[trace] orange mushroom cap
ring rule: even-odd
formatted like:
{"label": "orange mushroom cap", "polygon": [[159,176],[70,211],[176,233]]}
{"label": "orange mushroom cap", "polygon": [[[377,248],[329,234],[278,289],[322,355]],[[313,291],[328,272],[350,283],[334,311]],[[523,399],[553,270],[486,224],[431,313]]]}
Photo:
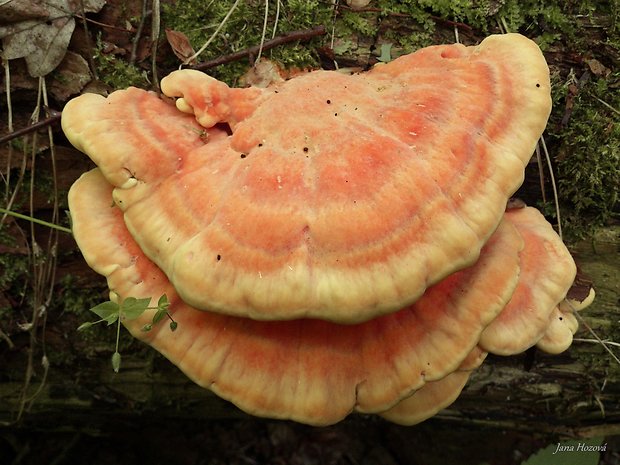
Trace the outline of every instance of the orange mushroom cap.
{"label": "orange mushroom cap", "polygon": [[[107,180],[115,186],[114,198],[123,211],[125,224],[146,255],[164,271],[184,301],[198,308],[257,319],[319,318],[352,324],[400,309],[419,298],[427,287],[455,271],[472,264],[501,219],[507,197],[521,184],[524,168],[547,121],[551,103],[548,68],[538,46],[518,34],[488,37],[477,48],[454,45],[430,47],[351,77],[328,71],[311,72],[267,89],[232,89],[202,74],[185,69],[162,80],[163,92],[177,98],[176,108],[159,100],[155,95],[134,89],[116,92],[107,98],[86,95],[70,101],[63,112],[63,128],[70,141],[97,162]],[[230,125],[231,136],[206,138],[189,113],[208,129],[219,122]]]}
{"label": "orange mushroom cap", "polygon": [[536,343],[536,347],[548,353],[555,354],[561,353],[569,348],[573,340],[573,336],[576,332],[578,328],[578,322],[575,316],[571,313],[563,313],[557,306],[552,312],[549,319],[549,323],[544,334]]}
{"label": "orange mushroom cap", "polygon": [[557,354],[562,352],[568,349],[572,343],[574,335],[580,326],[575,312],[585,309],[592,303],[595,297],[595,292],[591,284],[581,278],[578,269],[577,277],[568,292],[566,296],[553,311],[550,317],[549,324],[542,338],[535,344],[538,348],[548,353]]}
{"label": "orange mushroom cap", "polygon": [[541,213],[530,207],[507,210],[505,218],[516,226],[526,245],[520,255],[521,276],[516,291],[507,306],[493,322],[483,331],[480,341],[481,347],[490,352],[502,355],[509,355],[519,353],[536,344],[543,336],[548,329],[550,323],[556,320],[551,316],[559,303],[563,300],[572,284],[576,273],[576,266],[567,248]]}
{"label": "orange mushroom cap", "polygon": [[476,346],[458,369],[441,379],[427,383],[408,397],[402,400],[390,409],[380,413],[381,416],[395,423],[406,425],[413,425],[424,421],[450,405],[456,400],[465,386],[473,370],[482,364],[488,353]]}
{"label": "orange mushroom cap", "polygon": [[479,260],[470,268],[457,272],[431,288],[414,304],[397,312],[354,325],[341,325],[321,320],[260,321],[196,310],[182,301],[166,277],[143,253],[126,228],[119,208],[111,207],[112,188],[98,169],[83,175],[70,190],[69,199],[75,237],[88,263],[98,272],[106,276],[113,298],[156,298],[165,293],[171,303],[169,309],[179,328],[173,333],[158,325],[148,332],[141,331],[142,326],[151,320],[152,314],[123,322],[134,336],[150,344],[183,370],[195,382],[214,391],[252,414],[290,419],[313,424],[327,424],[337,422],[352,411],[377,412],[385,410],[429,381],[437,380],[458,369],[476,345],[482,330],[502,309],[512,294],[518,277],[518,253],[522,243],[514,227],[508,222],[503,222],[485,246]]}

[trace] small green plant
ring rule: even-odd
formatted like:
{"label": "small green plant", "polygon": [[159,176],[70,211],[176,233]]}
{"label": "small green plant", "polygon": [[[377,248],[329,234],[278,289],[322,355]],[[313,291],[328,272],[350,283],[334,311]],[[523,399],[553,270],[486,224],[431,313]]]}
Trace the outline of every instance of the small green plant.
{"label": "small green plant", "polygon": [[108,326],[117,323],[116,343],[114,352],[111,359],[113,370],[118,373],[120,369],[121,357],[119,350],[120,332],[121,322],[125,320],[133,320],[138,318],[147,310],[156,310],[150,323],[145,324],[142,329],[144,331],[150,331],[152,327],[166,317],[170,320],[169,326],[171,331],[177,330],[177,323],[170,314],[168,309],[170,304],[166,295],[164,294],[159,299],[155,307],[149,306],[151,298],[144,298],[140,299],[133,297],[126,297],[120,304],[112,301],[106,301],[95,306],[89,309],[101,319],[95,321],[82,323],[78,328],[78,331],[82,331],[100,323],[107,323]]}

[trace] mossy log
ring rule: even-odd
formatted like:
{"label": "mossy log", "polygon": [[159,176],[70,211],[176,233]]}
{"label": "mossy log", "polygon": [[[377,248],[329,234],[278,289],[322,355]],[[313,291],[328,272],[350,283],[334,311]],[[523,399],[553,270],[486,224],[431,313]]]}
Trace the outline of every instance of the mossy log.
{"label": "mossy log", "polygon": [[[204,423],[229,418],[248,418],[240,410],[191,382],[178,370],[158,354],[137,342],[124,341],[122,367],[119,374],[113,373],[109,360],[113,345],[112,331],[107,331],[108,344],[76,331],[75,315],[67,314],[48,319],[45,346],[47,368],[41,365],[42,353],[37,350],[28,369],[30,342],[26,335],[13,337],[11,349],[4,341],[0,348],[0,423],[12,425],[19,411],[22,427],[44,430],[57,428],[98,433],[122,425],[136,425],[148,418],[193,420]],[[581,327],[571,348],[563,354],[552,356],[533,350],[516,357],[490,357],[472,376],[460,398],[433,420],[456,426],[487,426],[516,431],[538,431],[569,436],[587,437],[620,434],[620,366],[609,351],[618,353],[617,345],[605,346],[597,340],[620,342],[618,303],[620,295],[620,227],[614,226],[603,231],[592,240],[575,245],[572,249],[581,268],[595,283],[597,294],[594,304],[583,312]],[[28,389],[24,392],[24,381],[30,369],[32,376]],[[43,341],[36,341],[39,349]],[[90,281],[95,275],[87,274]]]}

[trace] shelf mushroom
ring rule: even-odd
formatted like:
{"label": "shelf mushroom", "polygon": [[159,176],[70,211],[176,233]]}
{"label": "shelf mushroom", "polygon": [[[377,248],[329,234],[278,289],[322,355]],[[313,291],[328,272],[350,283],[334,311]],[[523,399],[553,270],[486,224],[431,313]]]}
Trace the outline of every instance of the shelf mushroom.
{"label": "shelf mushroom", "polygon": [[[88,264],[107,278],[113,299],[167,295],[171,303],[170,310],[180,329],[171,334],[164,325],[146,333],[141,328],[153,318],[151,314],[123,322],[134,336],[150,344],[167,357],[197,383],[212,390],[252,414],[278,418],[286,418],[317,425],[329,424],[339,421],[352,411],[377,413],[397,423],[410,424],[422,421],[450,403],[457,397],[473,369],[481,364],[487,352],[478,346],[482,334],[502,317],[502,312],[523,313],[516,321],[509,337],[522,340],[538,330],[540,318],[526,318],[533,303],[532,296],[539,296],[551,287],[527,273],[531,260],[524,258],[525,253],[537,250],[536,261],[543,268],[555,266],[556,250],[546,244],[551,228],[541,215],[531,208],[509,213],[482,250],[481,257],[473,266],[455,273],[433,286],[415,303],[396,312],[354,325],[345,325],[319,320],[260,321],[197,310],[182,301],[163,273],[144,254],[125,226],[121,210],[110,206],[113,188],[96,168],[83,175],[72,187],[69,196],[75,236]],[[548,326],[546,340],[559,340],[553,322]],[[558,293],[566,293],[568,287],[561,283],[552,287]],[[564,283],[573,281],[570,271],[562,278]],[[572,260],[560,251],[562,261]],[[558,301],[563,297],[558,294],[549,300]],[[514,303],[525,304],[518,309]]]}
{"label": "shelf mushroom", "polygon": [[[173,334],[156,326],[149,332],[140,331],[149,316],[123,322],[134,336],[154,346],[194,380],[253,414],[322,425],[337,422],[351,412],[381,413],[409,405],[418,422],[457,396],[470,371],[482,361],[487,350],[499,350],[498,345],[480,340],[520,291],[528,231],[504,212],[506,201],[522,181],[524,168],[550,113],[549,71],[537,45],[517,33],[486,38],[477,48],[455,45],[430,47],[353,77],[319,70],[265,88],[233,89],[203,74],[191,70],[176,71],[162,81],[162,90],[174,103],[137,88],[118,91],[106,98],[85,94],[68,103],[63,113],[62,126],[69,140],[92,158],[99,168],[81,176],[69,193],[74,235],[89,265],[107,278],[113,299],[169,296],[171,311],[180,328]],[[422,413],[416,406],[434,398],[434,406]],[[544,324],[534,331],[540,341],[545,336]],[[549,324],[553,306],[539,319]]]}
{"label": "shelf mushroom", "polygon": [[424,421],[450,405],[457,399],[468,380],[472,372],[482,364],[488,353],[476,346],[457,370],[447,375],[443,378],[426,384],[410,396],[403,399],[386,411],[378,414],[392,422],[404,425],[413,425]]}
{"label": "shelf mushroom", "polygon": [[153,317],[149,314],[123,322],[134,336],[150,344],[176,364],[192,379],[253,414],[279,418],[289,418],[312,424],[327,424],[339,421],[353,410],[370,413],[383,411],[427,382],[440,379],[459,368],[477,344],[482,331],[506,305],[516,287],[519,271],[519,253],[522,243],[515,228],[503,222],[483,249],[483,256],[472,267],[454,274],[432,287],[416,303],[396,312],[354,325],[345,325],[314,319],[279,321],[260,321],[197,310],[182,301],[164,274],[143,253],[126,228],[119,208],[110,208],[112,188],[97,169],[84,174],[72,187],[69,196],[75,237],[89,265],[107,278],[113,299],[157,297],[165,293],[170,301],[170,311],[179,328],[172,334],[164,325],[145,332],[140,329]]}
{"label": "shelf mushroom", "polygon": [[[524,244],[519,253],[519,274],[518,283],[510,299],[496,318],[483,330],[478,345],[468,356],[458,370],[437,381],[427,384],[380,415],[394,422],[409,425],[425,420],[450,404],[457,398],[474,369],[481,365],[488,352],[498,355],[516,355],[535,345],[544,352],[555,354],[565,351],[572,344],[572,338],[578,327],[577,319],[566,306],[566,297],[575,278],[576,268],[572,257],[560,238],[540,212],[533,208],[524,206],[520,208],[509,208],[504,216],[504,221],[513,224]],[[581,302],[573,300],[570,304],[574,310],[580,310],[588,306],[594,297],[592,290]]]}
{"label": "shelf mushroom", "polygon": [[[233,89],[195,70],[176,71],[161,81],[164,94],[176,98],[178,121],[157,95],[134,89],[114,92],[108,99],[88,93],[69,102],[63,112],[62,126],[69,140],[92,158],[115,189],[114,198],[123,211],[125,223],[145,254],[161,268],[185,302],[196,307],[226,314],[268,320],[318,318],[343,323],[357,323],[392,312],[418,299],[429,285],[475,262],[480,250],[500,222],[507,199],[522,183],[524,168],[543,129],[551,108],[549,73],[544,57],[535,43],[517,33],[490,37],[474,48],[457,44],[425,48],[353,77],[330,71],[311,72],[265,89]],[[230,137],[204,137],[205,131],[228,124]],[[202,126],[189,122],[192,114]]]}
{"label": "shelf mushroom", "polygon": [[480,342],[481,348],[499,355],[510,355],[522,352],[534,345],[544,336],[552,320],[552,315],[559,317],[557,307],[566,296],[576,276],[576,266],[567,248],[551,226],[537,210],[532,208],[517,208],[506,211],[506,218],[517,226],[525,242],[525,247],[521,254],[520,266],[522,278],[515,294],[507,306],[501,313],[483,332]]}

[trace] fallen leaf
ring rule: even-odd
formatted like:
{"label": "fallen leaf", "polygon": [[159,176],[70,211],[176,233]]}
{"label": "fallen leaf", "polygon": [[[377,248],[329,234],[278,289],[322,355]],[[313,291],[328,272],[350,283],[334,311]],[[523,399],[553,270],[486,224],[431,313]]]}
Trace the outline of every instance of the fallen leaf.
{"label": "fallen leaf", "polygon": [[276,63],[265,58],[261,58],[261,60],[252,67],[243,75],[239,79],[240,86],[251,86],[265,88],[275,83],[283,82],[284,80],[282,71]]}
{"label": "fallen leaf", "polygon": [[58,66],[65,56],[69,42],[75,28],[74,14],[99,11],[105,5],[105,0],[49,0],[43,3],[20,0],[0,4],[0,15],[3,19],[0,29],[0,36],[3,47],[3,58],[9,60],[19,58],[25,58],[30,76],[39,77],[48,74]]}
{"label": "fallen leaf", "polygon": [[607,77],[611,72],[611,70],[602,64],[602,63],[595,59],[586,60],[586,63],[593,74],[598,77]]}
{"label": "fallen leaf", "polygon": [[0,2],[0,24],[4,25],[31,19],[43,19],[47,17],[47,11],[43,5],[36,4],[30,0],[8,0]]}
{"label": "fallen leaf", "polygon": [[371,0],[346,0],[346,4],[353,9],[360,9],[365,7],[369,5]]}
{"label": "fallen leaf", "polygon": [[50,91],[56,100],[63,102],[73,95],[79,94],[86,85],[92,78],[88,64],[84,58],[80,55],[69,51],[60,64],[55,70],[52,75],[52,79],[50,85]]}
{"label": "fallen leaf", "polygon": [[195,59],[188,61],[189,58],[195,55],[195,52],[187,36],[181,32],[169,29],[165,29],[166,37],[174,53],[183,63],[190,64],[195,64],[196,60]]}

